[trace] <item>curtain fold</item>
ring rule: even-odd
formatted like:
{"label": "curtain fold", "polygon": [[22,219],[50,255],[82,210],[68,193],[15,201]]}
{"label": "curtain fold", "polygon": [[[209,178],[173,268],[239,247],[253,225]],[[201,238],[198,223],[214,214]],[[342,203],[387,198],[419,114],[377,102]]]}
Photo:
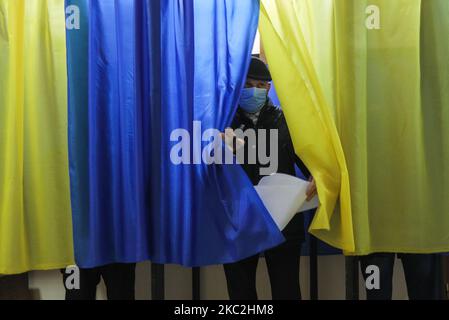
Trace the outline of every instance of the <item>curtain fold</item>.
{"label": "curtain fold", "polygon": [[21,273],[31,270],[44,270],[64,267],[74,263],[73,252],[67,146],[67,91],[64,4],[63,0],[26,1],[22,0],[0,0],[0,274],[12,274]]}
{"label": "curtain fold", "polygon": [[147,73],[149,54],[147,48],[149,31],[146,21],[149,1],[93,1],[71,0],[66,5],[75,4],[81,9],[81,29],[68,31],[69,64],[69,111],[70,166],[76,262],[80,267],[89,268],[114,263],[131,263],[149,259],[149,237],[148,206],[145,198],[149,193],[147,164],[145,160],[151,146],[144,142],[144,133],[149,125],[147,115],[149,89],[143,78]]}
{"label": "curtain fold", "polygon": [[[311,24],[309,30],[305,30],[301,21],[305,14],[309,14],[308,7],[319,8],[310,1],[298,1],[294,0],[278,1],[262,0],[260,29],[265,51],[278,95],[288,123],[296,152],[307,166],[316,180],[320,201],[320,205],[310,227],[310,232],[322,240],[338,248],[350,251],[354,251],[354,239],[349,178],[343,151],[325,92],[312,56],[308,46],[308,39],[319,40],[314,38],[306,38],[306,32],[315,27]],[[333,213],[338,200],[340,211]],[[325,9],[332,8],[328,2],[323,4]],[[330,16],[325,11],[324,16]],[[314,25],[319,27],[319,22]]]}
{"label": "curtain fold", "polygon": [[[89,229],[81,227],[88,224],[89,193],[88,182],[89,184],[88,141],[89,132],[88,117],[88,69],[88,53],[89,7],[88,0],[66,0],[65,5],[70,14],[80,14],[72,18],[79,19],[79,28],[67,29],[67,59],[68,89],[68,130],[69,146],[71,198],[75,252],[76,261],[81,261],[83,256],[85,256],[88,245],[86,241]],[[78,10],[76,13],[70,9]]]}
{"label": "curtain fold", "polygon": [[[251,183],[239,165],[174,165],[169,158],[171,148],[176,144],[169,140],[171,131],[180,128],[186,129],[192,136],[203,133],[193,126],[193,121],[200,121],[203,132],[208,129],[224,130],[231,121],[237,106],[240,92],[245,80],[257,26],[259,5],[258,0],[244,1],[225,0],[211,1],[202,0],[192,1],[171,1],[161,2],[161,55],[152,61],[161,60],[161,70],[152,69],[160,74],[161,82],[152,85],[161,90],[160,101],[155,101],[151,104],[152,146],[151,220],[153,243],[152,260],[161,263],[175,263],[187,266],[194,266],[233,262],[247,257],[283,242],[283,237],[258,197]],[[191,148],[193,154],[205,144]],[[152,79],[158,78],[153,72]],[[152,49],[152,55],[158,54]]]}

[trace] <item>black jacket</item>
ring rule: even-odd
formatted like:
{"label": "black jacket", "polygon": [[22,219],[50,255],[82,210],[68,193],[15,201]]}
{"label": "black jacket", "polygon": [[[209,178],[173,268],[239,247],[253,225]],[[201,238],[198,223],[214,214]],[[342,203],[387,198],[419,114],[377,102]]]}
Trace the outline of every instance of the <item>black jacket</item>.
{"label": "black jacket", "polygon": [[258,160],[256,164],[247,164],[249,147],[257,151],[258,141],[257,129],[267,129],[267,149],[266,153],[269,154],[269,129],[278,129],[278,168],[277,173],[282,173],[296,176],[295,163],[308,179],[310,176],[310,172],[304,164],[296,154],[293,145],[286,120],[281,109],[273,105],[269,98],[267,102],[260,112],[256,125],[243,110],[239,108],[231,126],[234,129],[241,129],[244,131],[248,129],[256,129],[257,142],[256,147],[250,145],[245,140],[245,162],[242,166],[254,185],[257,185],[263,177],[260,174],[260,169],[262,166]]}

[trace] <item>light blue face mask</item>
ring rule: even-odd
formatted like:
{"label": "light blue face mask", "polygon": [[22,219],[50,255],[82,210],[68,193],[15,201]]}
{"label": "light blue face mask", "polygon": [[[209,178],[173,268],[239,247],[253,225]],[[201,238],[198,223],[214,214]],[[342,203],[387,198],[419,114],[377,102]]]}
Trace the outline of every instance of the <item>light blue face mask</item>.
{"label": "light blue face mask", "polygon": [[256,113],[262,109],[265,104],[267,99],[268,93],[267,89],[252,87],[254,88],[244,88],[241,95],[239,104],[241,108],[245,111],[249,113]]}

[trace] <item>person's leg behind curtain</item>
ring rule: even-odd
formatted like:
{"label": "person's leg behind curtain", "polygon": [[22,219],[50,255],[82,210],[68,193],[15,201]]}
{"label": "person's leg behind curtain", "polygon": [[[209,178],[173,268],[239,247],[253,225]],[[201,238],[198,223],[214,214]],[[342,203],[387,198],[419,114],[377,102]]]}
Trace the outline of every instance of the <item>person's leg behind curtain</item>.
{"label": "person's leg behind curtain", "polygon": [[276,247],[265,252],[265,257],[270,280],[272,295],[272,300],[301,300],[300,279],[300,260],[302,243],[304,242],[304,218],[298,213],[292,220],[283,231],[283,233],[287,241]]}
{"label": "person's leg behind curtain", "polygon": [[402,260],[405,277],[406,279],[408,295],[410,300],[434,300],[438,299],[438,291],[436,278],[437,276],[437,272],[441,272],[438,266],[437,260],[437,255],[433,254],[401,254],[399,256]]}
{"label": "person's leg behind curtain", "polygon": [[300,263],[301,247],[302,243],[300,242],[287,241],[286,243],[279,246],[266,252],[265,255],[270,281],[273,300],[301,300],[300,279]]}
{"label": "person's leg behind curtain", "polygon": [[366,288],[366,292],[367,300],[391,300],[392,298],[393,284],[392,286],[393,278],[393,274],[395,258],[396,255],[393,253],[378,253],[360,257],[360,264],[362,272],[365,282],[371,274],[370,272],[367,272],[368,267],[375,266],[379,268],[379,288],[374,288],[372,289]]}
{"label": "person's leg behind curtain", "polygon": [[255,255],[248,258],[237,262],[223,265],[224,267],[227,283],[228,292],[230,300],[257,300],[258,298],[256,286],[256,275],[259,258],[259,255]]}
{"label": "person's leg behind curtain", "polygon": [[112,264],[101,268],[101,273],[107,289],[107,294],[108,300],[135,300],[135,280],[136,264],[132,263],[133,264]]}
{"label": "person's leg behind curtain", "polygon": [[79,269],[80,283],[80,287],[77,289],[69,289],[66,282],[71,274],[65,272],[65,270],[61,270],[63,277],[63,281],[66,292],[65,296],[65,300],[70,301],[83,301],[87,300],[91,301],[96,300],[97,287],[101,279],[100,271],[99,268],[93,268],[91,269]]}

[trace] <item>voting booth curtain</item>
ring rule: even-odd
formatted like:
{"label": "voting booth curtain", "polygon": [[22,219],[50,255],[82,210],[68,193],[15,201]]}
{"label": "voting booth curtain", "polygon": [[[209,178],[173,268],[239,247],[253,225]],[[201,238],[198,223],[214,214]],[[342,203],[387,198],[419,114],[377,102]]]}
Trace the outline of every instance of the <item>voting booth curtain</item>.
{"label": "voting booth curtain", "polygon": [[[173,164],[170,150],[180,141],[171,139],[173,131],[181,129],[189,136],[189,153],[201,152],[204,142],[198,141],[205,130],[214,128],[224,130],[232,119],[244,80],[257,27],[259,6],[258,1],[201,0],[193,1],[78,1],[72,0],[67,5],[77,5],[83,12],[81,30],[68,30],[69,66],[69,98],[70,165],[76,261],[79,266],[90,267],[116,262],[134,262],[148,259],[160,263],[175,263],[187,266],[195,266],[237,261],[279,244],[284,239],[239,165]],[[200,130],[193,122],[200,123]]]}
{"label": "voting booth curtain", "polygon": [[[176,143],[171,137],[174,129],[185,129],[192,158],[208,141],[194,141],[210,128],[222,130],[231,122],[247,70],[259,12],[259,0],[165,0],[101,1],[75,0],[0,0],[0,274],[19,273],[29,270],[58,268],[75,263],[85,268],[116,262],[135,262],[148,259],[158,262],[195,266],[236,261],[279,244],[284,239],[239,165],[175,165],[169,157]],[[446,36],[449,31],[449,3],[445,0],[270,0],[261,0],[260,28],[267,57],[297,152],[316,178],[321,205],[309,230],[319,238],[351,254],[378,252],[430,253],[449,250],[449,202],[444,199],[448,193],[449,127],[449,43]],[[66,34],[64,11],[78,13],[79,21],[72,20]]]}
{"label": "voting booth curtain", "polygon": [[[320,206],[311,224],[310,231],[319,238],[336,247],[352,251],[354,246],[349,179],[343,152],[336,128],[307,47],[301,25],[298,11],[303,5],[303,1],[268,1],[262,1],[260,29],[265,51],[273,78],[274,84],[290,130],[296,152],[307,166],[316,180],[320,202]],[[340,209],[336,214],[334,212],[338,200]]]}
{"label": "voting booth curtain", "polygon": [[[37,269],[53,269],[73,264],[74,245],[77,264],[82,267],[94,267],[115,262],[135,262],[148,259],[161,263],[176,263],[189,266],[234,262],[280,244],[284,239],[239,165],[174,165],[170,159],[171,148],[179,141],[170,141],[173,129],[183,129],[194,139],[208,129],[224,130],[232,119],[245,78],[258,21],[259,1],[212,1],[98,1],[76,0],[64,0],[32,1],[0,0],[1,87],[0,204],[0,274],[16,273]],[[199,151],[207,141],[192,141],[192,153]],[[201,130],[194,126],[194,121],[201,122]],[[64,11],[67,15],[67,35],[65,27]],[[73,237],[71,208],[73,212]]]}
{"label": "voting booth curtain", "polygon": [[67,145],[67,89],[64,2],[57,0],[0,0],[0,274],[20,273],[33,269],[51,269],[63,267],[74,263],[73,258],[72,230]]}
{"label": "voting booth curtain", "polygon": [[[426,253],[449,251],[449,203],[446,196],[449,191],[449,173],[447,169],[449,150],[449,63],[449,44],[446,36],[449,30],[449,2],[442,0],[377,0],[373,1],[359,0],[350,1],[328,0],[288,0],[284,1],[263,1],[261,29],[269,64],[274,72],[276,86],[289,123],[298,123],[293,134],[298,136],[295,142],[299,153],[313,170],[319,163],[312,158],[317,132],[301,119],[310,119],[309,99],[313,97],[313,106],[321,109],[323,119],[330,113],[338,131],[347,163],[351,188],[352,219],[340,223],[353,224],[355,249],[345,245],[346,252],[360,255],[378,252]],[[318,188],[321,197],[326,194],[318,177]],[[343,197],[343,192],[340,197],[341,214],[343,219]],[[327,235],[321,238],[330,242]]]}

